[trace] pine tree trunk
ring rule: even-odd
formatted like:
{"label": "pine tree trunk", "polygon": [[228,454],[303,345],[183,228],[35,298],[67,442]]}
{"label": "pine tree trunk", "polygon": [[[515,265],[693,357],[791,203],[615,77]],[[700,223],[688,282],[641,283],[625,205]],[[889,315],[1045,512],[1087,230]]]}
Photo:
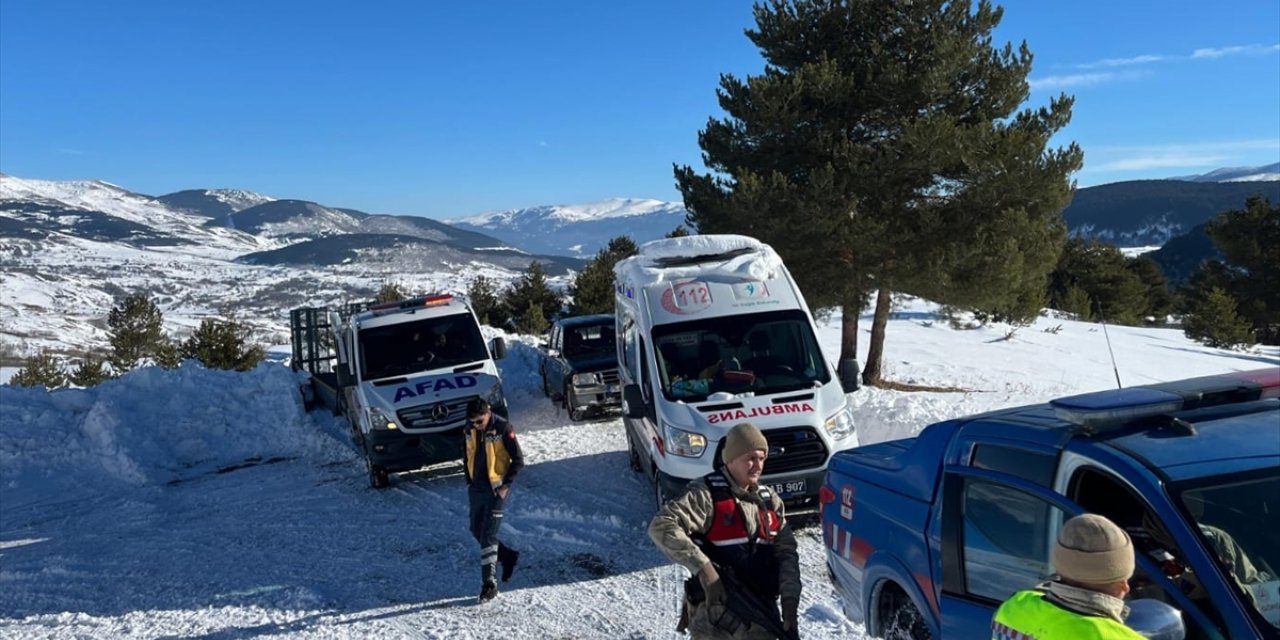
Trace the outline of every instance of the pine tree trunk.
{"label": "pine tree trunk", "polygon": [[881,381],[881,366],[887,322],[891,308],[891,292],[886,283],[882,282],[878,290],[866,366],[863,372],[863,381],[864,385],[877,386]]}
{"label": "pine tree trunk", "polygon": [[860,312],[858,296],[854,296],[851,300],[846,300],[841,307],[842,312],[841,333],[841,351],[840,356],[841,360],[856,359],[858,342],[857,330]]}

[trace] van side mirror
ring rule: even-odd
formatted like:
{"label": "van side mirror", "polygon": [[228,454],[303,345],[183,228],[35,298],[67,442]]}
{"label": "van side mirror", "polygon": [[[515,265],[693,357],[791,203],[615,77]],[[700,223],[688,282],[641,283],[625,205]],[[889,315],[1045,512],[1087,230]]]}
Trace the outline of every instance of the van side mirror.
{"label": "van side mirror", "polygon": [[623,413],[627,418],[639,420],[646,416],[645,403],[639,384],[628,384],[623,387]]}
{"label": "van side mirror", "polygon": [[1138,599],[1127,602],[1130,609],[1130,613],[1124,624],[1150,640],[1184,640],[1186,633],[1185,625],[1179,610],[1163,602],[1153,599]]}
{"label": "van side mirror", "polygon": [[489,344],[489,349],[493,359],[497,360],[505,357],[506,353],[506,347],[504,339],[501,337],[494,337]]}

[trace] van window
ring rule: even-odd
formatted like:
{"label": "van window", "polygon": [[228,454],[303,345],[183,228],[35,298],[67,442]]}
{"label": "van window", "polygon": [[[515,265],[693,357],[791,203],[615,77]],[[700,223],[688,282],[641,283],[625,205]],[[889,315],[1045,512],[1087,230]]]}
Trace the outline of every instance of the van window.
{"label": "van window", "polygon": [[780,311],[720,317],[657,326],[652,332],[663,395],[670,400],[699,401],[716,392],[742,393],[751,391],[759,394],[799,390],[827,384],[831,378],[807,315],[799,310]]}
{"label": "van window", "polygon": [[467,313],[362,329],[359,334],[362,378],[366,380],[404,375],[426,370],[460,365],[488,359],[489,355],[478,327],[471,315]]}

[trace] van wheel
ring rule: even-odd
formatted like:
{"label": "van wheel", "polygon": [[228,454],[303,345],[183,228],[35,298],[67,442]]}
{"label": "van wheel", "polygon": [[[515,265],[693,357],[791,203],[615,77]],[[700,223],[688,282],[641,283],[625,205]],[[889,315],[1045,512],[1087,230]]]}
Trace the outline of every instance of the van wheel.
{"label": "van wheel", "polygon": [[635,445],[634,439],[629,429],[624,426],[628,447],[629,466],[631,471],[638,473],[642,471],[642,467],[639,453]]}
{"label": "van wheel", "polygon": [[886,640],[931,640],[931,635],[923,615],[917,608],[914,603],[898,585],[890,583],[885,586],[879,599],[879,616],[881,621],[881,632]]}
{"label": "van wheel", "polygon": [[386,469],[373,463],[367,452],[365,458],[368,473],[369,483],[372,488],[379,489],[389,486],[389,474]]}
{"label": "van wheel", "polygon": [[663,489],[661,481],[657,478],[656,469],[652,479],[656,509],[661,509],[670,499],[670,498]]}

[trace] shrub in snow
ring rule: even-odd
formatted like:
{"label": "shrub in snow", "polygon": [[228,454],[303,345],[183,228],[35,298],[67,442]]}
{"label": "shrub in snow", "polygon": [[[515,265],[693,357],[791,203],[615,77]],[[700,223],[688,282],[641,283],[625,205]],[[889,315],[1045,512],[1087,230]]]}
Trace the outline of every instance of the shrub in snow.
{"label": "shrub in snow", "polygon": [[66,385],[67,381],[66,374],[51,352],[43,351],[25,359],[22,367],[10,379],[10,384],[27,387],[43,386],[49,389],[59,388]]}

